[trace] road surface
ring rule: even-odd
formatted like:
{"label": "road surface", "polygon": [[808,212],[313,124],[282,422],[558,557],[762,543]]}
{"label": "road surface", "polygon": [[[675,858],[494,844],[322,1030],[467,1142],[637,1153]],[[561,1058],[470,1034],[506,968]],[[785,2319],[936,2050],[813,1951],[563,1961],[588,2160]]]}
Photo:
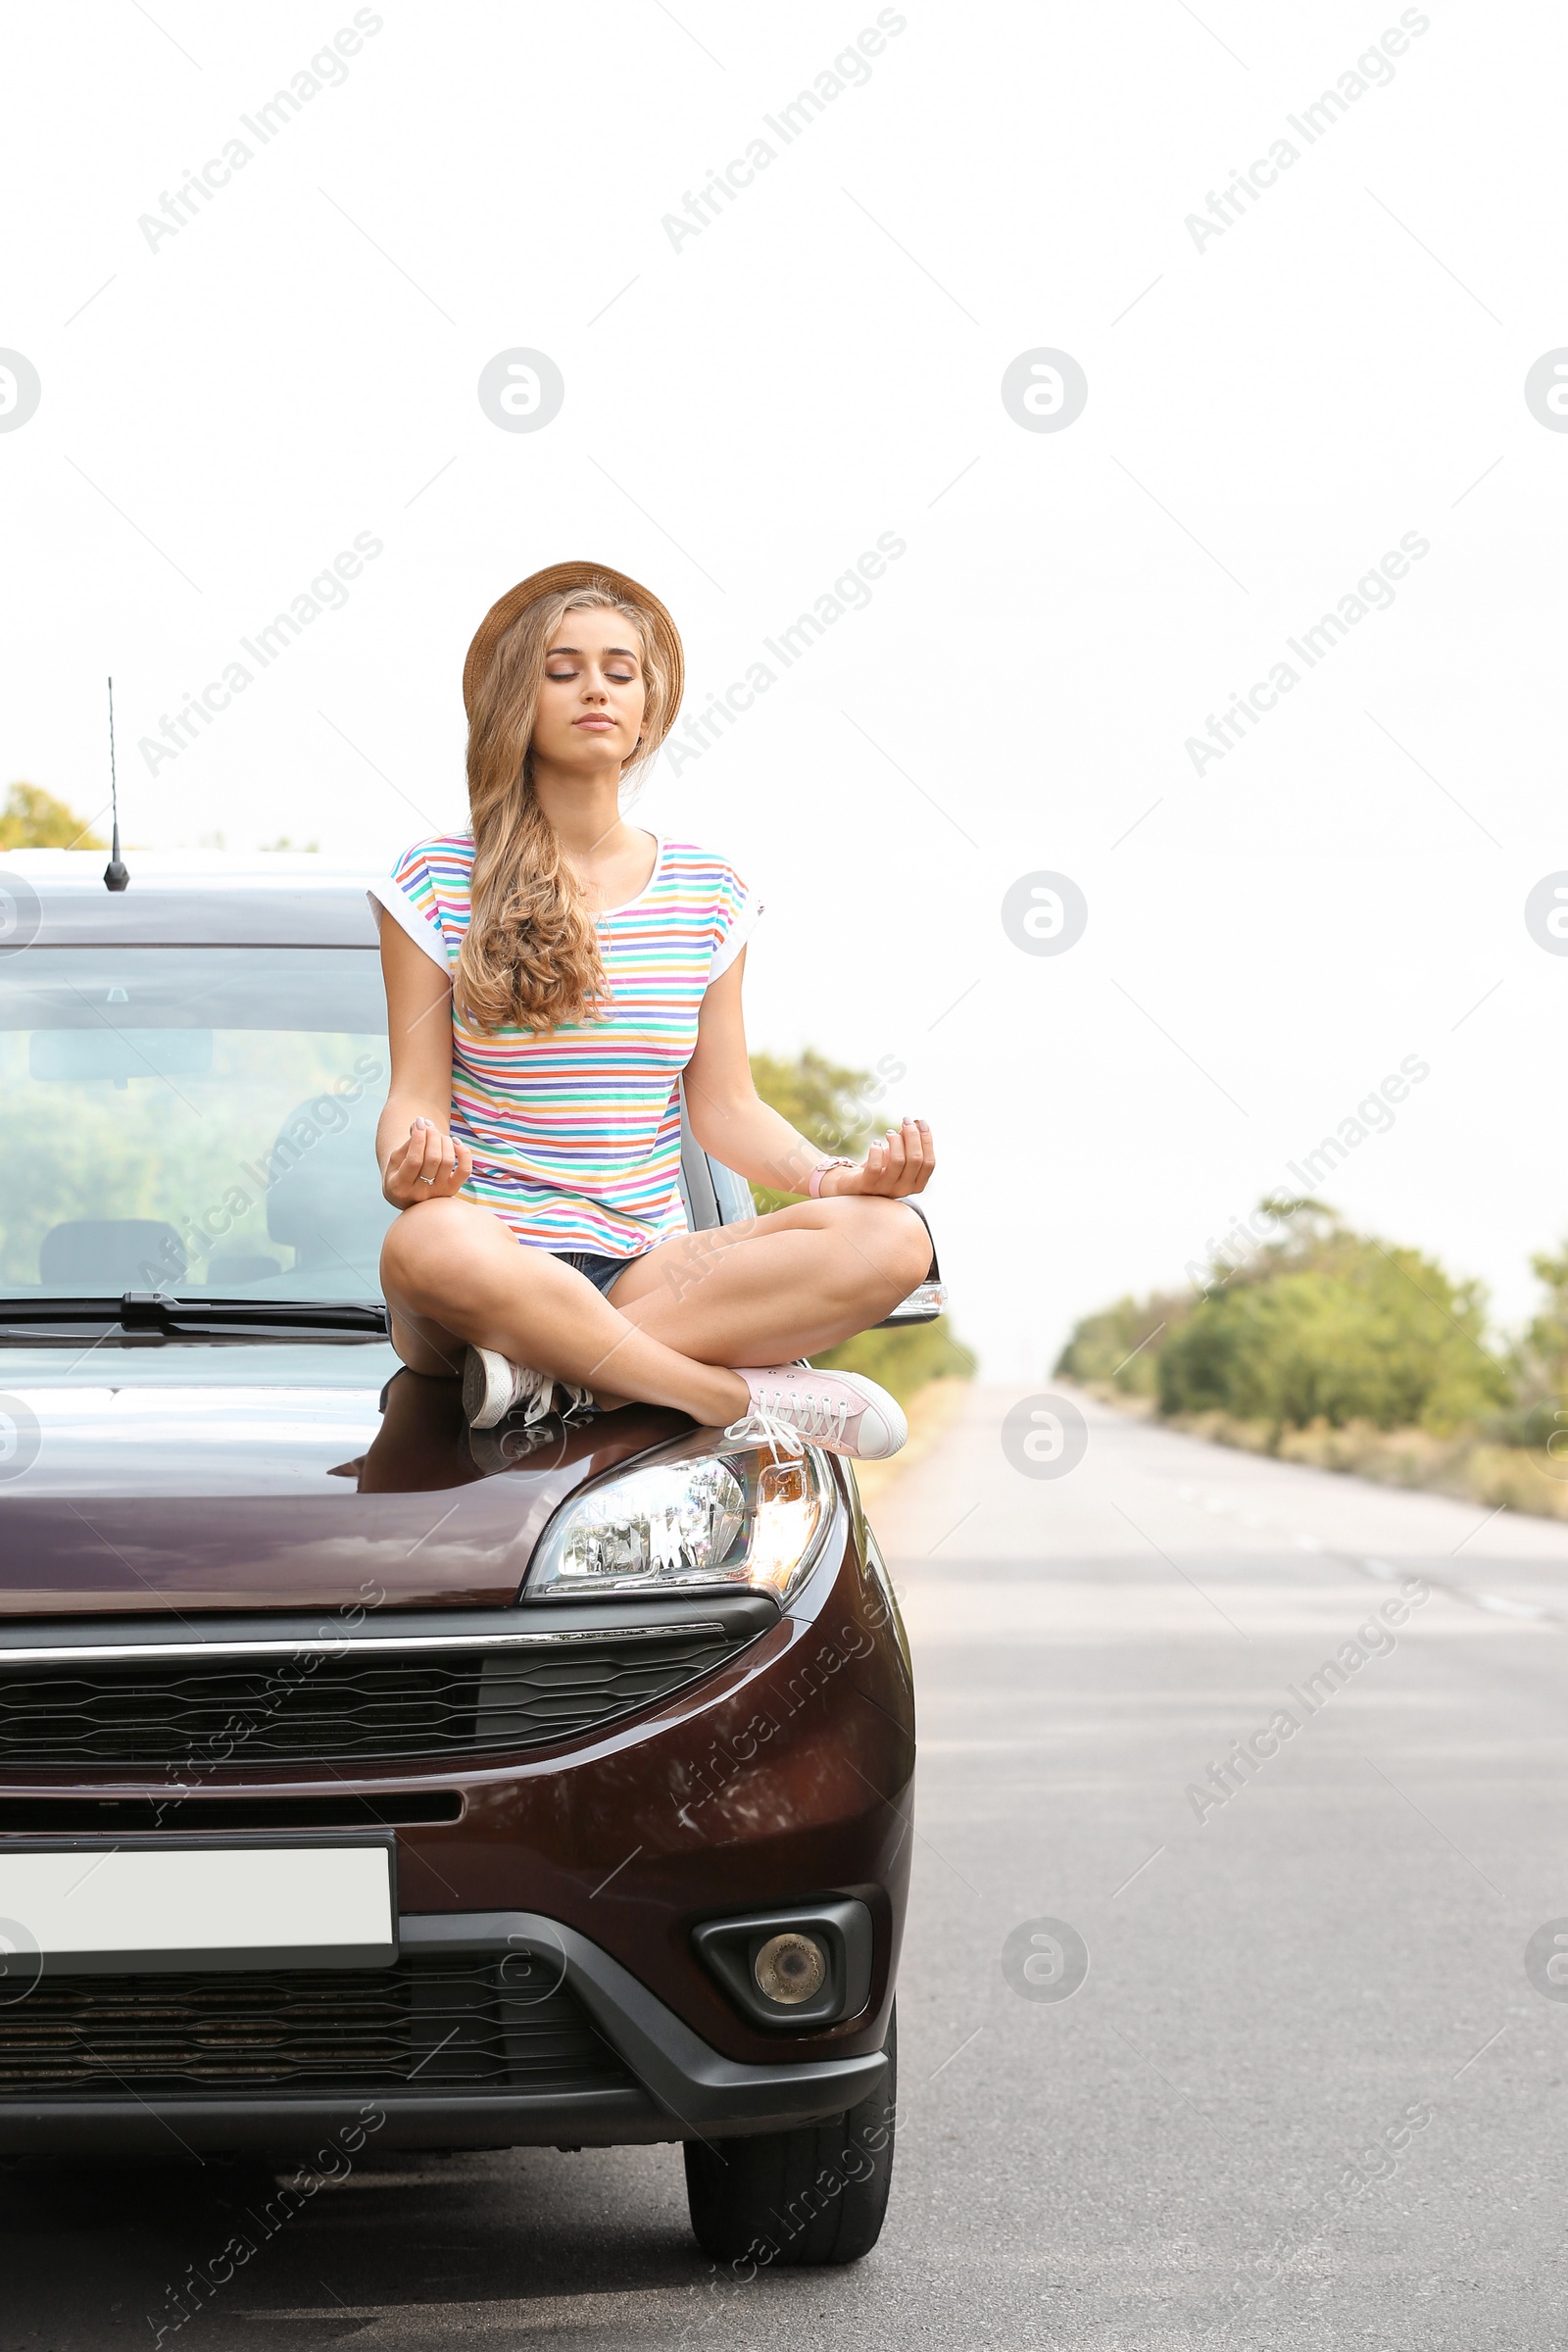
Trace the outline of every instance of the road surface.
{"label": "road surface", "polygon": [[[1260,1460],[1129,1422],[1082,1400],[1088,1449],[1060,1476],[1019,1392],[976,1390],[945,1441],[891,1488],[876,1513],[917,1653],[922,1741],[914,1891],[901,1988],[902,2120],[892,2209],[881,2247],[857,2270],[718,2283],[687,2238],[679,2158],[670,2150],[371,2162],[315,2200],[173,2342],[198,2347],[645,2346],[1071,2347],[1077,2352],[1285,2352],[1285,2347],[1558,2348],[1568,2337],[1563,2257],[1568,2004],[1546,1967],[1568,1926],[1568,1529]],[[252,2169],[28,2167],[0,2174],[5,2345],[89,2352],[149,2343],[169,2286],[219,2248],[271,2180]]]}

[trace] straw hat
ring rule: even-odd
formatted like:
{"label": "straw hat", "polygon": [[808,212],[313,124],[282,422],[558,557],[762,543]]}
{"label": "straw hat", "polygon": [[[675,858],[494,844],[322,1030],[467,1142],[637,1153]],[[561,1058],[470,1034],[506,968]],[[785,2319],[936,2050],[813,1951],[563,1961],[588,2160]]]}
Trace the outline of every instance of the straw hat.
{"label": "straw hat", "polygon": [[477,629],[466,659],[463,683],[466,709],[471,718],[475,692],[503,634],[528,606],[540,598],[589,585],[605,584],[620,599],[644,612],[651,625],[661,666],[667,681],[667,700],[657,741],[639,746],[641,759],[650,757],[666,735],[678,711],[684,685],[684,659],[680,636],[667,610],[648,589],[609,565],[585,562],[565,562],[538,571],[514,586],[494,604]]}

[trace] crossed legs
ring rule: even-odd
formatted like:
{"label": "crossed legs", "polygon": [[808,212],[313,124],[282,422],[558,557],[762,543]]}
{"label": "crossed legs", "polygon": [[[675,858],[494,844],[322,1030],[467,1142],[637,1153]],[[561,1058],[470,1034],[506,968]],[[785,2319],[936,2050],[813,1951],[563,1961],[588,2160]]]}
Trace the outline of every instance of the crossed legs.
{"label": "crossed legs", "polygon": [[633,1262],[605,1298],[583,1275],[543,1250],[520,1246],[492,1212],[462,1199],[433,1200],[402,1211],[383,1244],[381,1271],[397,1351],[415,1371],[461,1373],[465,1347],[472,1344],[589,1389],[603,1405],[633,1399],[675,1407],[711,1426],[744,1414],[750,1393],[731,1366],[775,1364],[822,1351],[878,1321],[926,1276],[930,1241],[920,1217],[896,1200],[851,1196],[794,1205],[741,1225],[675,1237]]}

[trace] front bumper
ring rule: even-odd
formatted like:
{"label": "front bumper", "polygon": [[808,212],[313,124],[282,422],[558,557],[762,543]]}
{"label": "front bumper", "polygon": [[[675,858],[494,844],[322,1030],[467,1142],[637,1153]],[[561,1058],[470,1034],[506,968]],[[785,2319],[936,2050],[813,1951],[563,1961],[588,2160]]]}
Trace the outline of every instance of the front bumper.
{"label": "front bumper", "polygon": [[[512,2001],[485,1992],[488,2044],[466,2057],[467,2031],[425,2065],[458,2014],[441,1984],[405,1986],[412,2027],[387,1977],[302,1995],[304,2029],[289,1987],[270,2045],[272,1993],[259,1984],[181,1988],[164,1976],[105,2013],[62,1974],[54,2017],[36,2010],[11,2064],[0,2030],[0,2153],[310,2150],[324,2170],[369,2140],[409,2149],[709,2140],[820,2121],[855,2108],[881,2083],[906,1887],[914,1723],[906,1654],[849,1489],[835,1539],[785,1615],[743,1627],[726,1659],[596,1732],[509,1753],[265,1764],[245,1742],[217,1766],[172,1776],[116,1764],[0,1772],[0,1843],[59,1833],[90,1839],[194,1832],[264,1840],[278,1831],[396,1826],[402,1967],[453,1983],[532,1951],[560,1973],[561,2039],[517,2026]],[[871,1972],[856,2014],[784,2032],[748,2014],[699,1953],[697,1932],[711,1921],[832,1900],[863,1904],[873,1925]],[[572,1629],[575,1610],[507,1611],[508,1635]],[[366,1636],[411,1638],[428,1630],[402,1611],[367,1621]],[[319,1626],[276,1615],[263,1629],[291,1650]],[[483,1635],[494,1612],[442,1617],[451,1634]],[[248,1630],[231,1618],[179,1632],[233,1640]],[[755,1611],[751,1595],[704,1601],[715,1617]],[[366,2038],[382,2043],[380,2068],[361,2063]],[[527,2059],[529,2041],[573,2061]],[[167,2029],[173,2064],[157,2067]],[[672,1604],[642,1603],[637,1623]],[[58,1638],[40,1621],[32,1642]]]}
{"label": "front bumper", "polygon": [[575,1999],[632,2080],[626,2085],[548,2092],[381,2090],[325,2096],[226,2093],[222,2096],[0,2098],[0,2154],[118,2154],[163,2155],[242,2149],[312,2150],[315,2161],[330,2172],[373,2136],[381,2146],[489,2148],[521,2145],[605,2145],[718,2138],[787,2129],[840,2115],[876,2091],[888,2064],[882,2051],[749,2065],[722,2056],[609,1953],[568,1925],[534,1913],[511,1911],[402,1916],[398,1937],[404,1953],[485,1960],[531,1960]]}

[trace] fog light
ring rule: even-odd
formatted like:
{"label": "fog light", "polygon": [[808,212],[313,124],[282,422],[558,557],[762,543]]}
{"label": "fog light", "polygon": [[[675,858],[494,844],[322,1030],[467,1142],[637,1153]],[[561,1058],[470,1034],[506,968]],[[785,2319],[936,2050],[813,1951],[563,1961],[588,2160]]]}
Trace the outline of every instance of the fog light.
{"label": "fog light", "polygon": [[782,2005],[794,2006],[809,2000],[819,1991],[827,1976],[827,1958],[821,1946],[812,1938],[799,1933],[784,1933],[770,1937],[758,1953],[753,1968],[758,1986],[767,1998]]}

